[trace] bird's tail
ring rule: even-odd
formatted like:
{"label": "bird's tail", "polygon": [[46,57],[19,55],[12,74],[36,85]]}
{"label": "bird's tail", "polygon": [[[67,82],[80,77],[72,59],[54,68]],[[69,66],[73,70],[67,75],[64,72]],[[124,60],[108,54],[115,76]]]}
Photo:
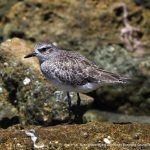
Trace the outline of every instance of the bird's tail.
{"label": "bird's tail", "polygon": [[120,75],[109,72],[103,70],[99,71],[101,72],[100,75],[100,82],[108,84],[121,83],[122,84],[126,83],[130,83],[131,79],[125,76]]}
{"label": "bird's tail", "polygon": [[118,75],[118,80],[116,82],[118,81],[118,83],[130,83],[131,82],[131,78],[124,76]]}

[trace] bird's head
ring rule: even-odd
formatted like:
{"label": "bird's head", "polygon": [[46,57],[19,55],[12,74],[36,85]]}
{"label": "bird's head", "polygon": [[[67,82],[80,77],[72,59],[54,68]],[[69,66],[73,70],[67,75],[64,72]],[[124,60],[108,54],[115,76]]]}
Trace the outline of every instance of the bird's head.
{"label": "bird's head", "polygon": [[28,54],[23,58],[36,57],[37,57],[41,63],[46,60],[51,56],[51,53],[57,49],[55,45],[54,47],[54,45],[49,43],[50,44],[41,43],[40,44],[36,44],[33,52],[29,54]]}

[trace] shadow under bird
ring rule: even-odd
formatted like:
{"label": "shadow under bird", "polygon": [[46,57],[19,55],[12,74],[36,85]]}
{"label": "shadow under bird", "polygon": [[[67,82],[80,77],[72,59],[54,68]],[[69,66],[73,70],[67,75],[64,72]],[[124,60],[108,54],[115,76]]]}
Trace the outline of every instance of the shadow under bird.
{"label": "shadow under bird", "polygon": [[69,112],[71,108],[71,98],[69,92],[76,92],[77,94],[77,106],[80,106],[80,102],[81,100],[79,94],[79,92],[83,93],[87,93],[97,89],[98,88],[104,85],[120,83],[125,83],[128,79],[125,77],[106,71],[102,69],[92,62],[83,56],[73,51],[62,50],[50,43],[44,43],[40,44],[37,44],[35,47],[33,52],[25,56],[24,58],[34,57],[35,56],[38,58],[41,71],[45,77],[60,89],[66,92],[67,96],[67,99],[69,107]]}

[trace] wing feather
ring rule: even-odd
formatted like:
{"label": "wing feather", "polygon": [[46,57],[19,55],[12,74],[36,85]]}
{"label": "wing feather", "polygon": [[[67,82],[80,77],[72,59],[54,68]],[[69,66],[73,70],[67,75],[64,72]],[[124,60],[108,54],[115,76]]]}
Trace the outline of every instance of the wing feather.
{"label": "wing feather", "polygon": [[69,85],[74,86],[82,85],[88,83],[108,84],[115,83],[123,83],[128,79],[119,75],[108,72],[100,68],[86,58],[77,53],[73,52],[69,52],[67,53],[62,51],[60,54],[53,59],[50,59],[46,61],[41,65],[41,69],[43,73],[48,79],[55,80],[56,80],[57,78],[58,82]]}

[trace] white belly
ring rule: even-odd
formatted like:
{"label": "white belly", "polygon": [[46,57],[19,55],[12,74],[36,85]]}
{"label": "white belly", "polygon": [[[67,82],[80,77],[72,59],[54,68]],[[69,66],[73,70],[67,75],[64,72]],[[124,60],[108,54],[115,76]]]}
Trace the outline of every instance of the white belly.
{"label": "white belly", "polygon": [[77,90],[78,92],[87,93],[97,89],[98,87],[99,89],[99,84],[95,83],[87,83],[81,86],[78,86]]}
{"label": "white belly", "polygon": [[58,82],[57,82],[53,80],[53,82],[51,79],[52,84],[53,84],[59,88],[60,90],[65,91],[72,92],[76,92],[87,93],[92,91],[98,88],[100,85],[95,83],[89,83],[79,86],[73,87],[75,86],[68,85]]}

